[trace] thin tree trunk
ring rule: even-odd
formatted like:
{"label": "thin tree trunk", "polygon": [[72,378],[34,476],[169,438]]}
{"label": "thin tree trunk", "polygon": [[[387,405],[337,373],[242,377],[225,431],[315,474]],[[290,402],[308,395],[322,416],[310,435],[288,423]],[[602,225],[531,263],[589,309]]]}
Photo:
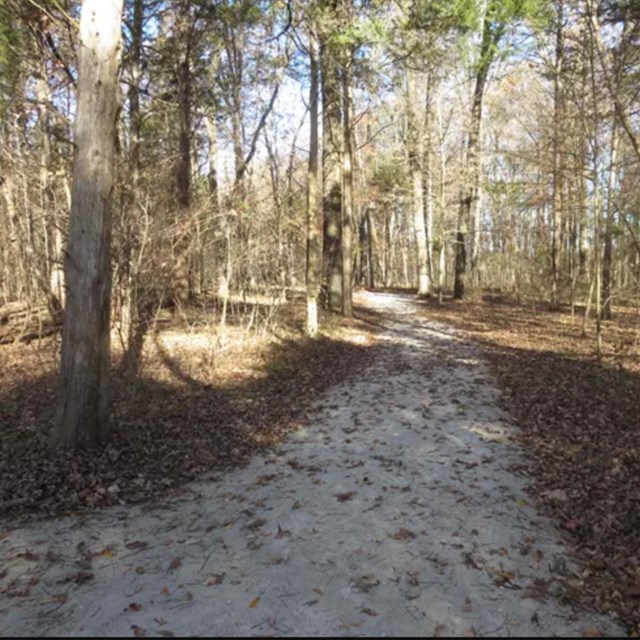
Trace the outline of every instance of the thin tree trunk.
{"label": "thin tree trunk", "polygon": [[465,294],[467,282],[467,259],[466,238],[470,223],[472,226],[471,230],[470,255],[471,279],[472,283],[477,276],[479,236],[480,145],[484,92],[491,63],[493,59],[493,49],[500,37],[500,32],[493,32],[489,16],[485,16],[483,23],[483,30],[478,67],[476,75],[467,143],[467,152],[461,194],[457,233],[454,293],[454,299],[462,299]]}
{"label": "thin tree trunk", "polygon": [[351,94],[350,85],[351,81],[350,66],[352,62],[350,53],[342,72],[343,124],[343,151],[342,174],[342,193],[343,197],[342,216],[342,240],[341,244],[342,260],[342,312],[345,317],[353,317],[352,299],[353,295],[353,267],[352,244],[353,204],[353,156],[351,122]]}
{"label": "thin tree trunk", "polygon": [[[341,241],[342,189],[341,165],[340,161],[342,145],[342,117],[339,70],[336,58],[335,44],[329,42],[327,37],[323,35],[321,50],[323,114],[323,208],[324,230],[323,259],[324,276],[328,282],[328,308],[335,312],[342,312],[342,297],[343,281]],[[337,3],[333,0],[329,4],[335,11]]]}
{"label": "thin tree trunk", "polygon": [[418,297],[425,297],[429,295],[431,287],[429,269],[428,241],[425,220],[423,171],[422,165],[424,158],[423,132],[416,108],[417,100],[416,76],[414,70],[407,70],[407,92],[406,96],[408,128],[407,142],[409,161],[409,168],[412,187],[412,200],[413,218],[416,241],[418,269]]}
{"label": "thin tree trunk", "polygon": [[319,141],[318,127],[319,109],[319,68],[317,39],[315,33],[311,33],[309,49],[311,72],[310,101],[310,146],[308,172],[307,214],[307,257],[306,274],[307,296],[307,334],[314,337],[318,331],[318,310],[317,306],[322,276],[322,211],[319,205],[318,167]]}
{"label": "thin tree trunk", "polygon": [[96,446],[107,438],[109,431],[110,318],[111,273],[110,266],[111,207],[118,93],[117,73],[121,54],[121,28],[123,0],[84,0],[81,13],[78,65],[78,102],[75,126],[76,155],[74,160],[72,205],[66,263],[67,296],[62,344],[62,389],[61,408],[56,437],[59,447],[74,449]]}
{"label": "thin tree trunk", "polygon": [[610,153],[610,163],[606,215],[604,242],[604,249],[602,269],[602,294],[603,298],[602,311],[602,315],[603,319],[611,319],[612,315],[611,292],[611,280],[613,240],[613,226],[615,195],[617,176],[617,157],[619,141],[618,129],[615,120],[613,124]]}
{"label": "thin tree trunk", "polygon": [[560,229],[563,209],[563,177],[562,156],[563,152],[561,138],[563,134],[563,76],[564,44],[564,23],[563,0],[558,0],[558,11],[556,31],[556,45],[554,77],[554,117],[553,160],[553,206],[551,240],[551,308],[557,308],[559,301],[559,286],[561,255]]}
{"label": "thin tree trunk", "polygon": [[367,207],[365,215],[366,217],[367,241],[368,269],[368,280],[367,285],[371,290],[375,289],[375,279],[374,256],[374,235],[371,211],[371,207]]}
{"label": "thin tree trunk", "polygon": [[124,275],[125,285],[123,311],[123,323],[126,339],[125,367],[134,373],[138,367],[144,339],[142,312],[138,295],[138,258],[140,249],[139,238],[136,227],[139,191],[142,168],[141,155],[142,119],[140,100],[140,85],[142,74],[142,48],[144,17],[144,9],[143,0],[135,0],[133,18],[131,29],[132,38],[130,54],[131,66],[130,76],[131,82],[129,90],[130,150],[129,164],[131,172],[131,186],[127,203],[129,211],[125,213],[127,217],[125,227],[127,231],[124,252]]}
{"label": "thin tree trunk", "polygon": [[178,234],[175,245],[176,257],[176,268],[174,276],[173,291],[174,301],[178,303],[187,303],[193,292],[191,257],[188,252],[190,243],[188,229],[191,201],[191,147],[192,91],[191,48],[189,29],[191,0],[180,0],[178,15],[178,40],[179,58],[176,71],[178,94],[178,151],[176,171],[178,211]]}

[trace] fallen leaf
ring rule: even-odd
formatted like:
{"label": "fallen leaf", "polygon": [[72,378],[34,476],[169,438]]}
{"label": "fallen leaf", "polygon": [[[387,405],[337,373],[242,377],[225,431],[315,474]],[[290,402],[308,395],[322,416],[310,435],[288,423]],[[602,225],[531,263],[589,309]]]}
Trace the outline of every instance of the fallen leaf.
{"label": "fallen leaf", "polygon": [[582,633],[582,637],[592,638],[597,637],[604,637],[604,635],[599,629],[595,628],[585,628]]}
{"label": "fallen leaf", "polygon": [[421,573],[418,571],[414,571],[416,572],[407,572],[407,584],[411,586],[420,586],[420,577]]}
{"label": "fallen leaf", "polygon": [[261,599],[260,597],[256,597],[250,602],[249,607],[254,609],[257,608],[260,603]]}
{"label": "fallen leaf", "polygon": [[131,628],[133,632],[134,637],[146,637],[146,630],[142,628],[137,625],[131,625]]}
{"label": "fallen leaf", "polygon": [[216,586],[221,584],[225,581],[226,573],[222,573],[220,574],[213,574],[208,578],[206,582],[206,586]]}
{"label": "fallen leaf", "polygon": [[182,562],[180,558],[173,558],[169,564],[169,571],[173,571],[177,569],[181,566]]}
{"label": "fallen leaf", "polygon": [[246,529],[253,531],[255,531],[259,529],[265,525],[266,524],[266,520],[262,518],[259,518],[246,525]]}
{"label": "fallen leaf", "polygon": [[340,502],[344,502],[349,501],[358,493],[354,491],[350,491],[352,492],[339,493],[335,494],[335,496],[338,500]]}
{"label": "fallen leaf", "polygon": [[68,575],[63,579],[57,582],[64,583],[73,582],[77,584],[84,584],[94,580],[95,577],[93,573],[87,572],[80,572]]}
{"label": "fallen leaf", "polygon": [[291,534],[289,530],[285,530],[280,527],[280,525],[278,525],[278,530],[275,536],[275,539],[280,540],[286,537],[291,537]]}
{"label": "fallen leaf", "polygon": [[128,605],[128,609],[133,612],[137,612],[141,610],[142,609],[142,605],[138,604],[140,603],[133,602]]}
{"label": "fallen leaf", "polygon": [[361,576],[355,576],[351,578],[351,582],[352,588],[358,591],[367,593],[380,584],[380,582],[375,576],[369,575],[363,575]]}
{"label": "fallen leaf", "polygon": [[532,556],[537,563],[540,563],[544,558],[544,554],[541,550],[536,548],[532,553]]}
{"label": "fallen leaf", "polygon": [[371,617],[376,617],[380,614],[374,610],[366,607],[361,610],[362,612],[363,613]]}
{"label": "fallen leaf", "polygon": [[393,540],[398,541],[407,541],[416,538],[416,534],[412,531],[403,527],[399,529],[394,533],[389,535],[388,537]]}
{"label": "fallen leaf", "polygon": [[341,620],[340,623],[340,628],[346,631],[347,631],[353,628],[357,628],[362,627],[363,623],[362,621],[358,621],[350,622],[345,620]]}
{"label": "fallen leaf", "polygon": [[512,581],[515,576],[514,572],[506,571],[499,571],[494,579],[494,583],[499,586],[503,586],[508,584]]}

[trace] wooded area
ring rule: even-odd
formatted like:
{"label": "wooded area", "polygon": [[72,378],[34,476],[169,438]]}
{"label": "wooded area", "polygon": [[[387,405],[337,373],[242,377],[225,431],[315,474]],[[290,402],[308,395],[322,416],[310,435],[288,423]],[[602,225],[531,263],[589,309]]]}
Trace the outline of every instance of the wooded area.
{"label": "wooded area", "polygon": [[[640,6],[636,0],[191,0],[0,0],[0,350],[4,349],[4,399],[35,400],[39,456],[87,454],[90,485],[66,491],[59,508],[39,471],[4,506],[22,505],[30,492],[46,497],[52,514],[86,498],[90,505],[117,498],[108,469],[126,429],[139,425],[124,469],[139,453],[141,470],[151,478],[160,443],[190,462],[177,476],[189,480],[200,470],[245,460],[262,442],[276,442],[292,425],[286,406],[360,370],[371,357],[364,346],[373,342],[378,318],[354,311],[354,291],[411,290],[429,314],[466,329],[490,345],[519,349],[526,313],[541,340],[521,350],[556,351],[586,362],[584,394],[603,380],[631,393],[640,374]],[[127,385],[154,400],[149,413],[159,425],[168,382],[153,382],[150,369],[169,368],[193,398],[215,398],[224,434],[154,430],[127,393]],[[254,429],[250,446],[228,426],[240,415],[259,422],[264,414],[253,398],[272,411],[279,436]],[[196,342],[204,335],[199,361],[178,365],[172,346]],[[526,407],[526,386],[516,374],[504,374],[505,385]],[[625,415],[625,447],[635,448],[638,416]],[[179,396],[171,397],[168,422],[182,420]],[[9,408],[3,417],[20,422],[24,408]],[[340,331],[349,335],[348,346],[333,343]],[[11,446],[29,449],[14,432]],[[275,341],[267,347],[255,341],[267,335]],[[238,384],[234,364],[248,375]],[[640,620],[640,613],[625,610],[626,619]],[[626,523],[635,505],[618,514]],[[218,438],[216,455],[204,452]],[[639,541],[629,533],[624,549]],[[618,459],[617,447],[602,446]],[[119,484],[132,488],[134,475]],[[585,546],[601,535],[594,529]]]}
{"label": "wooded area", "polygon": [[[353,3],[339,0],[304,4],[239,2],[132,0],[123,9],[118,2],[85,3],[85,14],[115,27],[97,32],[104,43],[83,35],[78,3],[4,1],[2,11],[2,277],[3,322],[16,328],[2,339],[34,336],[33,322],[57,325],[67,296],[67,343],[73,351],[102,341],[100,363],[108,362],[109,309],[133,369],[143,336],[155,310],[169,304],[181,309],[199,299],[211,300],[211,312],[224,326],[231,297],[261,294],[275,299],[307,285],[309,334],[317,332],[317,303],[350,317],[353,285],[417,287],[420,296],[453,292],[455,299],[489,288],[515,297],[593,310],[597,323],[597,349],[601,348],[601,324],[617,305],[637,304],[640,251],[635,180],[640,159],[636,113],[637,15],[634,4],[529,0],[447,3]],[[104,69],[81,53],[113,46],[113,65]],[[33,312],[26,324],[12,316],[15,305]],[[97,363],[86,361],[80,377],[85,380]],[[93,147],[101,155],[94,171],[89,165]],[[124,17],[124,50],[119,49],[120,20]],[[73,259],[85,265],[76,283]],[[89,423],[105,422],[96,408]],[[87,93],[96,82],[105,96]],[[87,442],[99,442],[103,426]],[[95,227],[95,240],[84,232]],[[75,447],[75,436],[62,438]]]}

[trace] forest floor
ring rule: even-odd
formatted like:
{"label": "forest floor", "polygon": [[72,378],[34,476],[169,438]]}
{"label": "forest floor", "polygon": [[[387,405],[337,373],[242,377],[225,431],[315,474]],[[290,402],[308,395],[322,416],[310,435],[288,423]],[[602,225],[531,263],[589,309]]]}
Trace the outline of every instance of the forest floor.
{"label": "forest floor", "polygon": [[50,447],[51,428],[55,420],[60,341],[56,335],[37,341],[0,345],[0,518],[33,517],[76,514],[111,505],[138,503],[159,495],[182,492],[182,486],[204,473],[236,467],[276,444],[297,427],[298,414],[306,399],[365,368],[372,358],[376,332],[361,320],[346,321],[330,316],[323,318],[323,335],[311,341],[300,332],[304,324],[304,303],[297,299],[280,306],[269,300],[245,304],[231,311],[223,333],[214,307],[205,300],[200,308],[192,307],[182,314],[163,310],[147,333],[137,372],[132,375],[121,370],[122,352],[117,339],[113,340],[114,373],[112,383],[114,433],[108,447],[76,456],[53,452]]}
{"label": "forest floor", "polygon": [[576,590],[582,582],[582,569],[560,541],[560,530],[533,506],[522,449],[512,442],[516,432],[508,413],[500,407],[501,392],[482,358],[482,351],[462,332],[430,318],[408,295],[364,294],[359,297],[377,341],[368,364],[318,394],[297,431],[282,444],[240,466],[185,485],[181,494],[138,505],[115,506],[84,515],[14,524],[0,533],[0,635],[156,635],[423,636],[577,636],[620,635],[622,631],[611,618],[586,611],[576,603]]}
{"label": "forest floor", "polygon": [[638,309],[617,307],[613,321],[604,322],[601,360],[595,356],[595,321],[591,319],[583,330],[583,308],[574,316],[569,307],[552,312],[541,306],[511,304],[497,296],[485,296],[483,301],[456,302],[449,300],[440,306],[435,300],[423,301],[424,317],[445,322],[482,347],[483,357],[504,392],[500,399],[518,426],[515,437],[527,459],[526,470],[534,480],[529,492],[542,512],[560,524],[567,544],[576,551],[582,562],[579,598],[603,611],[616,611],[635,635],[640,634],[640,313]]}

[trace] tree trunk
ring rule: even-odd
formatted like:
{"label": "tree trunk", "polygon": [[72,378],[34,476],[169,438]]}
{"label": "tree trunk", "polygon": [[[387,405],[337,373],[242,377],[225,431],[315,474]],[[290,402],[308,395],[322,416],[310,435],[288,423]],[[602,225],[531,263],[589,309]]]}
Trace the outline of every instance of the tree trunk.
{"label": "tree trunk", "polygon": [[433,227],[434,223],[433,190],[432,147],[433,142],[432,135],[432,105],[433,79],[432,75],[429,71],[426,81],[425,109],[424,118],[424,139],[422,165],[424,196],[423,200],[424,208],[425,231],[427,251],[428,273],[430,285],[433,286],[434,278],[433,247]]}
{"label": "tree trunk", "polygon": [[190,10],[191,0],[181,0],[176,20],[178,21],[178,59],[176,73],[178,96],[178,151],[176,171],[177,193],[179,212],[178,236],[175,243],[176,261],[173,288],[174,301],[187,304],[193,292],[193,272],[190,253],[190,236],[189,221],[191,202],[191,152],[192,82],[190,28]]}
{"label": "tree trunk", "polygon": [[318,155],[319,79],[318,48],[316,34],[312,33],[310,37],[310,57],[311,75],[310,98],[310,146],[308,172],[307,216],[307,256],[306,275],[307,297],[307,333],[311,336],[316,336],[318,329],[318,312],[317,305],[322,276],[322,212],[319,206],[318,181]]}
{"label": "tree trunk", "polygon": [[480,57],[477,68],[467,143],[467,151],[462,186],[456,238],[456,249],[454,299],[463,299],[466,290],[467,268],[467,232],[471,223],[470,263],[472,283],[477,274],[479,243],[479,232],[480,149],[483,100],[485,87],[495,48],[502,34],[501,27],[492,28],[490,17],[486,14],[483,23],[483,31],[480,49]]}
{"label": "tree trunk", "polygon": [[423,172],[422,162],[424,158],[423,141],[423,132],[416,107],[417,103],[417,93],[415,71],[407,70],[407,92],[406,97],[408,122],[407,141],[407,148],[412,189],[412,203],[414,227],[416,239],[418,271],[418,297],[425,297],[429,295],[430,289],[428,243],[425,220]]}
{"label": "tree trunk", "polygon": [[563,188],[562,145],[561,138],[563,134],[562,128],[563,116],[563,61],[564,55],[563,26],[563,0],[559,0],[556,33],[556,53],[554,75],[554,115],[553,148],[553,205],[551,237],[551,308],[557,308],[559,301],[560,257],[561,243],[559,238],[563,207]]}
{"label": "tree trunk", "polygon": [[51,172],[51,158],[50,127],[48,109],[50,98],[50,92],[46,77],[46,67],[43,61],[41,67],[42,76],[36,80],[36,94],[39,104],[38,111],[41,139],[42,143],[40,169],[41,205],[44,230],[43,236],[46,242],[45,253],[46,259],[41,273],[38,277],[47,300],[47,305],[51,319],[54,324],[60,321],[62,313],[64,279],[60,272],[61,252],[60,232],[56,224],[56,213]]}
{"label": "tree trunk", "polygon": [[142,50],[144,19],[144,7],[143,0],[135,0],[131,30],[130,69],[129,106],[130,134],[130,150],[129,163],[131,174],[131,183],[127,205],[129,209],[125,225],[127,236],[124,240],[124,281],[125,285],[122,322],[126,338],[125,367],[132,372],[137,372],[144,338],[142,311],[138,294],[139,279],[138,268],[138,258],[140,246],[137,224],[137,209],[142,168],[141,157],[142,120],[140,100],[140,85],[142,74]]}
{"label": "tree trunk", "polygon": [[617,178],[617,157],[619,142],[617,123],[614,121],[613,126],[610,153],[610,164],[605,225],[604,244],[604,248],[602,268],[602,318],[608,320],[612,318],[611,289],[611,276],[613,245],[613,222],[615,206],[615,194]]}
{"label": "tree trunk", "polygon": [[342,72],[343,123],[342,178],[343,199],[342,214],[342,240],[341,244],[342,260],[342,312],[345,317],[353,317],[352,291],[353,275],[352,236],[353,206],[353,155],[351,123],[351,94],[350,85],[351,79],[350,66],[352,62],[352,54],[350,53]]}
{"label": "tree trunk", "polygon": [[75,132],[76,153],[74,161],[72,203],[66,264],[67,295],[62,343],[62,361],[61,366],[62,388],[61,408],[56,437],[59,446],[68,449],[94,447],[107,438],[109,431],[110,319],[111,272],[110,267],[111,208],[118,94],[117,74],[121,55],[121,29],[123,0],[84,0],[81,14],[78,62],[78,98]]}
{"label": "tree trunk", "polygon": [[343,281],[341,240],[342,197],[341,154],[342,144],[342,115],[340,89],[339,67],[336,57],[335,46],[324,38],[321,47],[323,115],[323,205],[324,237],[323,252],[324,276],[328,282],[328,308],[335,312],[342,312],[342,297]]}

